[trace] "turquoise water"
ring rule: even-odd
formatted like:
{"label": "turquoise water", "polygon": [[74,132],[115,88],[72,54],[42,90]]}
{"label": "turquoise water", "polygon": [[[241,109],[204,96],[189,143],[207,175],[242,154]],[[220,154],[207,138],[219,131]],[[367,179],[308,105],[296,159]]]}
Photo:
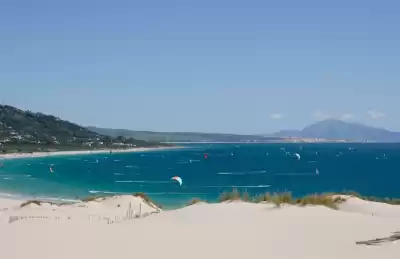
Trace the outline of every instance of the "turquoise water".
{"label": "turquoise water", "polygon": [[[317,192],[330,192],[352,190],[368,195],[386,197],[400,197],[400,144],[345,144],[211,144],[189,145],[182,149],[143,152],[139,153],[99,154],[72,156],[59,156],[36,158],[7,160],[3,161],[4,166],[0,170],[0,192],[4,194],[40,197],[50,197],[60,199],[74,199],[95,195],[144,192],[166,207],[178,207],[194,197],[215,201],[222,191],[231,191],[233,187],[248,191],[253,194],[289,190],[296,196]],[[180,176],[183,180],[183,186],[169,179],[174,176]],[[297,153],[301,156],[300,161],[293,153]],[[204,153],[208,153],[208,158],[204,159]],[[49,169],[53,164],[53,174]]]}

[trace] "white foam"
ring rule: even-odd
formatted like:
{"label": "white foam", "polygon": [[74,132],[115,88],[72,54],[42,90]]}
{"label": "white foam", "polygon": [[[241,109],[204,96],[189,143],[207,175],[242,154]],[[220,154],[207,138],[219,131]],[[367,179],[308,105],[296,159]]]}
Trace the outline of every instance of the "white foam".
{"label": "white foam", "polygon": [[234,185],[230,186],[232,185],[227,185],[223,186],[205,186],[203,187],[212,188],[267,188],[271,186],[272,185],[239,185],[241,186]]}
{"label": "white foam", "polygon": [[278,173],[273,175],[282,176],[314,176],[317,174],[313,173]]}
{"label": "white foam", "polygon": [[123,181],[114,181],[117,183],[141,183],[158,184],[163,184],[167,183],[171,184],[175,182],[169,181],[151,181],[135,180],[125,180]]}
{"label": "white foam", "polygon": [[260,174],[264,174],[267,172],[264,170],[260,170],[258,171],[251,171],[235,172],[219,172],[216,174],[223,175],[243,175]]}
{"label": "white foam", "polygon": [[125,168],[138,168],[138,166],[132,165],[126,165]]}

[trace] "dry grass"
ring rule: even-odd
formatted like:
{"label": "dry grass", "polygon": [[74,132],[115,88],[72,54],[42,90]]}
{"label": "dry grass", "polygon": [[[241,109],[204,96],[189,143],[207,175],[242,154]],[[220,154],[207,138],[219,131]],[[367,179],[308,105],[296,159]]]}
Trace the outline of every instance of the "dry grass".
{"label": "dry grass", "polygon": [[264,202],[272,203],[279,207],[283,204],[294,204],[294,201],[291,192],[275,193],[272,194],[268,192],[267,193],[260,195],[257,196],[252,200],[257,203]]}
{"label": "dry grass", "polygon": [[142,198],[144,202],[148,205],[152,207],[155,207],[157,209],[161,209],[162,207],[162,206],[156,203],[148,197],[145,193],[139,192],[132,195],[135,197],[139,197]]}
{"label": "dry grass", "polygon": [[227,201],[232,201],[236,200],[249,201],[256,203],[266,202],[271,203],[277,206],[277,207],[281,207],[283,204],[287,204],[303,206],[312,205],[320,205],[328,207],[333,209],[337,209],[337,205],[345,200],[339,196],[337,198],[330,194],[318,194],[310,195],[300,198],[296,199],[293,197],[291,192],[273,193],[272,194],[268,192],[250,199],[250,196],[247,192],[241,195],[241,194],[236,188],[231,192],[226,192],[222,194],[219,200],[220,202]]}
{"label": "dry grass", "polygon": [[194,205],[200,203],[205,203],[205,201],[204,201],[199,198],[194,198],[186,205],[189,206]]}
{"label": "dry grass", "polygon": [[42,202],[38,200],[29,200],[25,202],[20,205],[20,208],[22,208],[30,204],[35,204],[39,206],[40,206]]}
{"label": "dry grass", "polygon": [[232,201],[236,201],[241,200],[241,195],[238,189],[236,189],[236,188],[231,191],[233,192],[225,192],[221,194],[219,198],[219,202]]}
{"label": "dry grass", "polygon": [[337,205],[345,201],[346,200],[342,198],[338,196],[339,197],[333,197],[332,195],[322,194],[315,194],[313,195],[309,195],[302,198],[296,200],[296,204],[301,205],[299,206],[316,205],[320,205],[328,207],[328,208],[337,209]]}

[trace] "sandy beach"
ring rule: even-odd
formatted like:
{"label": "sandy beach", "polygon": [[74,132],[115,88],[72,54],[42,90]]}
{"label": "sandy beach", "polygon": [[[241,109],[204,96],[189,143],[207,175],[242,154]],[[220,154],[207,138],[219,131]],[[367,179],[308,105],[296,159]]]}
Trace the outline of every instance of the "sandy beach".
{"label": "sandy beach", "polygon": [[[4,199],[0,200],[0,241],[2,258],[29,258],[33,259],[56,258],[207,258],[258,258],[337,259],[400,258],[400,240],[396,242],[387,237],[400,230],[400,207],[361,200],[354,197],[350,198],[336,210],[321,206],[300,207],[288,205],[278,208],[271,204],[258,204],[239,202],[212,204],[197,204],[173,211],[162,211],[138,197],[128,196],[117,196],[106,199],[60,206],[44,203],[40,205],[30,204],[20,208],[21,202]],[[372,240],[377,238],[388,238],[376,241],[376,245],[355,244],[356,242]]]}
{"label": "sandy beach", "polygon": [[110,153],[111,150],[113,154],[114,153],[121,153],[140,152],[160,150],[174,149],[179,148],[183,148],[178,146],[168,147],[163,147],[142,147],[138,148],[120,149],[113,149],[91,150],[68,151],[43,152],[21,153],[0,154],[0,159],[5,159],[28,158],[43,157],[52,156],[57,156],[80,155],[95,154]]}

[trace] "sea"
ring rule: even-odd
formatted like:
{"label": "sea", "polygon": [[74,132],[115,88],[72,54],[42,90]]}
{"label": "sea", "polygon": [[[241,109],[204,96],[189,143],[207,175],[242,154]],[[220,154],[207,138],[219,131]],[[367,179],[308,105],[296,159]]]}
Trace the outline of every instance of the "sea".
{"label": "sea", "polygon": [[[400,197],[400,144],[360,143],[312,143],[308,144],[288,143],[248,144],[239,143],[235,144],[187,144],[178,149],[125,153],[110,153],[13,159],[0,161],[0,192],[2,196],[19,198],[24,197],[63,201],[72,201],[91,196],[128,194],[143,192],[167,209],[177,208],[184,205],[194,197],[214,202],[222,193],[236,189],[255,195],[265,193],[290,191],[295,196],[327,192],[355,191],[367,196],[388,197]],[[182,178],[182,185],[171,178],[176,176]]]}

